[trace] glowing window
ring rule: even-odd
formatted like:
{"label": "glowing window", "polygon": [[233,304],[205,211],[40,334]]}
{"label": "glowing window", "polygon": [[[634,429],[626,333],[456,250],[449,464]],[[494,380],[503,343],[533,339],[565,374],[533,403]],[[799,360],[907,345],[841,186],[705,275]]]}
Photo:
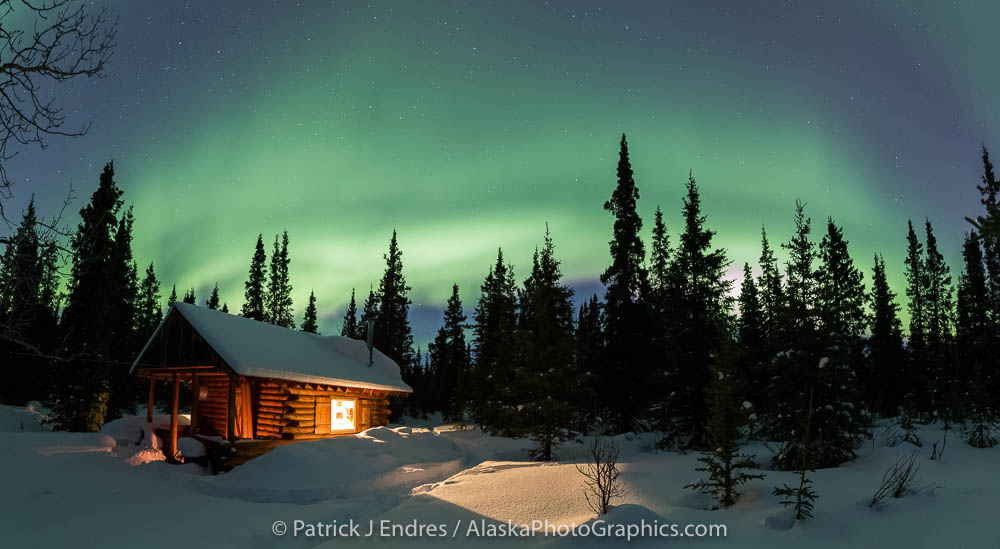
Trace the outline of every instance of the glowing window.
{"label": "glowing window", "polygon": [[331,401],[331,431],[342,431],[346,430],[355,431],[355,400],[337,400],[335,399]]}

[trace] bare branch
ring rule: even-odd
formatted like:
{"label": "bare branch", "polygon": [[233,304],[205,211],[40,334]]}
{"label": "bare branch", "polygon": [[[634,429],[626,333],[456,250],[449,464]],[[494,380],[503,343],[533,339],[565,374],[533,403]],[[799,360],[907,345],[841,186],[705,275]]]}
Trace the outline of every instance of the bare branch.
{"label": "bare branch", "polygon": [[[46,136],[82,136],[90,127],[85,124],[76,129],[65,128],[66,118],[52,93],[52,84],[80,77],[87,78],[102,77],[107,62],[114,52],[118,21],[109,19],[106,8],[94,12],[83,2],[76,0],[0,0],[0,217],[5,218],[4,200],[12,198],[12,181],[5,163],[15,157],[19,147],[37,145],[44,150]],[[18,29],[6,23],[8,19],[28,11],[34,23]]]}

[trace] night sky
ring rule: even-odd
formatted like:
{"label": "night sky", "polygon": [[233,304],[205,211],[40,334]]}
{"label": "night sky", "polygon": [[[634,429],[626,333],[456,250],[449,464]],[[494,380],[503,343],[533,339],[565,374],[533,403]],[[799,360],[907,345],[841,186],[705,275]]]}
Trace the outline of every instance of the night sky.
{"label": "night sky", "polygon": [[34,192],[42,213],[51,215],[73,184],[72,225],[107,160],[114,159],[119,184],[136,213],[134,247],[140,269],[153,260],[166,293],[195,286],[201,303],[216,280],[231,309],[238,310],[256,235],[263,232],[269,250],[275,232],[290,231],[296,322],[312,289],[317,293],[323,333],[337,332],[352,286],[362,299],[384,269],[383,255],[393,228],[398,229],[406,276],[413,289],[411,317],[418,342],[427,342],[455,281],[470,311],[483,278],[501,245],[522,280],[548,221],[567,280],[582,294],[601,293],[596,279],[607,265],[612,219],[601,207],[614,187],[619,135],[627,132],[647,236],[658,204],[676,243],[684,183],[693,169],[717,244],[728,249],[734,280],[744,261],[756,262],[762,222],[775,245],[790,238],[795,197],[803,199],[819,233],[828,214],[844,226],[854,256],[869,280],[873,252],[884,252],[893,286],[901,293],[906,220],[930,217],[957,280],[964,216],[979,212],[980,144],[1000,149],[1000,75],[995,62],[999,4],[991,2],[733,2],[728,8],[701,2],[189,2],[118,2],[108,5],[120,17],[119,46],[104,79],[59,86],[71,125],[93,124],[86,137],[49,140],[47,150],[24,149],[8,170],[18,181],[11,207],[16,213]]}

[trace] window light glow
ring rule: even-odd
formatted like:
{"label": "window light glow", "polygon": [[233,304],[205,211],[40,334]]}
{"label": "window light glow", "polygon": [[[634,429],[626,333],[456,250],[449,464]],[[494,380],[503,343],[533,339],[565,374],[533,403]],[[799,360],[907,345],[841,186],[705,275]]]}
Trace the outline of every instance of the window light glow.
{"label": "window light glow", "polygon": [[331,431],[355,430],[355,400],[337,400],[335,399],[331,401]]}

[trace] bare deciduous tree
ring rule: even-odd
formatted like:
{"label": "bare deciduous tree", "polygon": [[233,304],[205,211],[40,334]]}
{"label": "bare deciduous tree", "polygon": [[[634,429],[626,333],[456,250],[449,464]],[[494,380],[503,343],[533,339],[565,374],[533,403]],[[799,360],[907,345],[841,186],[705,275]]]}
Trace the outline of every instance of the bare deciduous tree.
{"label": "bare deciduous tree", "polygon": [[54,95],[52,84],[80,77],[100,77],[114,49],[118,20],[110,21],[105,8],[95,11],[79,0],[0,0],[0,217],[4,217],[3,201],[11,197],[12,182],[5,163],[15,156],[19,146],[37,145],[44,148],[46,135],[79,136],[86,133],[89,126],[83,125],[77,129],[65,129],[66,118]]}
{"label": "bare deciduous tree", "polygon": [[617,461],[620,451],[619,446],[612,440],[604,440],[599,437],[595,437],[587,449],[587,456],[589,460],[585,466],[575,465],[577,469],[585,478],[585,495],[589,507],[599,516],[605,515],[613,499],[624,497],[625,491],[621,481]]}

